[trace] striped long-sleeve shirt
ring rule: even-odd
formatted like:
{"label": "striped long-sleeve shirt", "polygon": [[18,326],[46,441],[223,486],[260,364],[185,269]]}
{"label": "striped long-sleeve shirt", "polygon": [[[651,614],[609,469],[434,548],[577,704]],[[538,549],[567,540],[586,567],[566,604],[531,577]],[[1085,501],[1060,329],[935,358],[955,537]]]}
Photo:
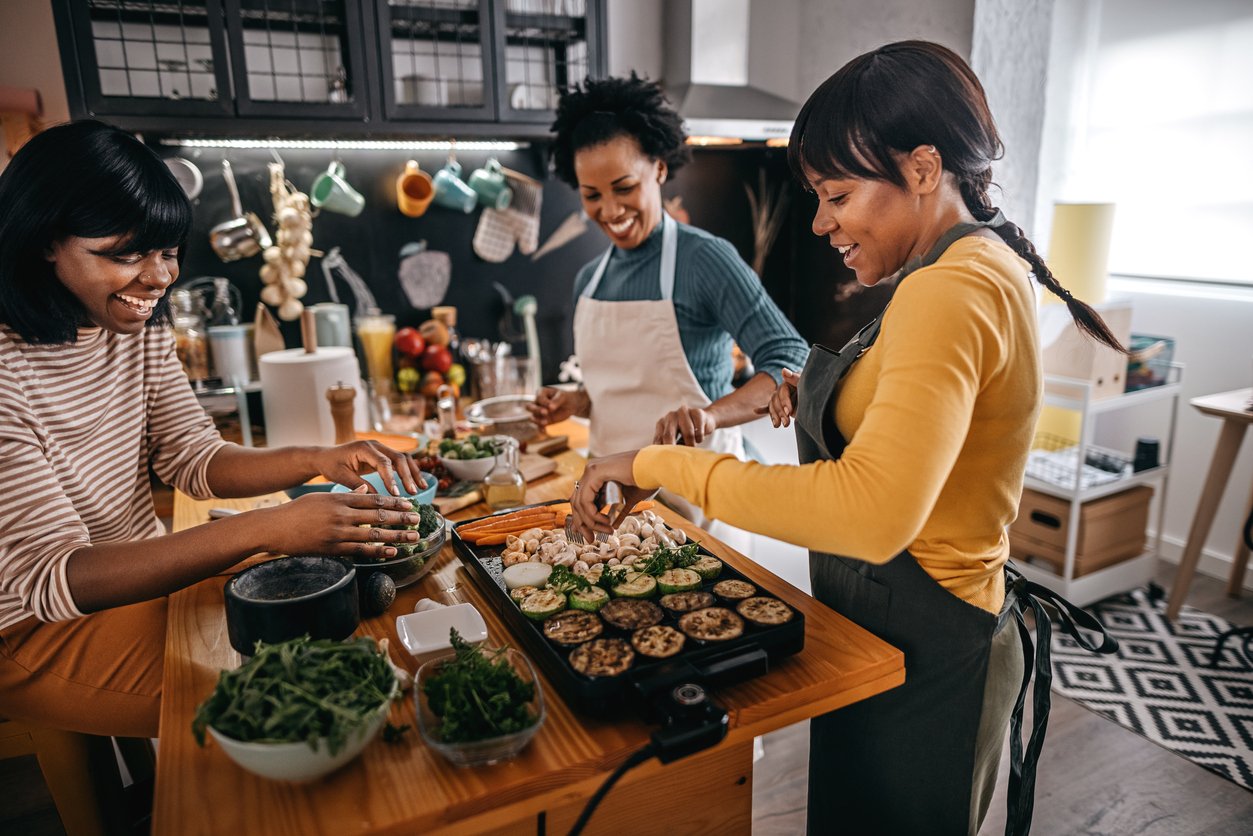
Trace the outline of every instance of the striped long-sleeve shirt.
{"label": "striped long-sleeve shirt", "polygon": [[66,568],[69,556],[81,547],[153,537],[165,533],[155,513],[150,487],[149,464],[162,480],[199,499],[211,496],[206,476],[209,460],[225,443],[195,397],[175,353],[173,336],[168,328],[149,328],[136,335],[120,335],[99,328],[79,329],[77,341],[69,344],[29,344],[5,325],[0,328],[0,629],[32,616],[44,621],[68,620],[82,615],[67,586]]}
{"label": "striped long-sleeve shirt", "polygon": [[[784,366],[798,372],[806,362],[808,346],[766,292],[758,277],[727,241],[695,227],[679,223],[673,301],[682,347],[694,376],[711,402],[730,394],[733,369],[730,344],[733,338],[758,371],[768,373],[779,383]],[[661,223],[645,242],[633,250],[614,249],[594,298],[604,301],[660,300]],[[574,287],[575,303],[600,263],[600,256],[580,270]]]}

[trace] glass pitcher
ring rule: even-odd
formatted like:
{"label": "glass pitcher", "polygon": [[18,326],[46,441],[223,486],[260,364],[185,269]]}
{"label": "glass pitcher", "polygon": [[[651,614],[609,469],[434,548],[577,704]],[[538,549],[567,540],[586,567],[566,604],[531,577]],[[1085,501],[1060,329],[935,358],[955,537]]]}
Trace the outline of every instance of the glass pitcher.
{"label": "glass pitcher", "polygon": [[526,482],[519,466],[519,446],[517,440],[509,437],[502,436],[497,438],[499,448],[493,468],[484,479],[482,487],[485,502],[495,511],[520,506],[525,502]]}

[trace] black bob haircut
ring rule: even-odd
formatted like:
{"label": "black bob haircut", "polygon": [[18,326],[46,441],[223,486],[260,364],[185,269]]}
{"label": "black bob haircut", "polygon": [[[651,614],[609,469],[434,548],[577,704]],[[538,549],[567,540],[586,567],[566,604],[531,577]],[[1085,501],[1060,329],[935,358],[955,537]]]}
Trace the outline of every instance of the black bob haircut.
{"label": "black bob haircut", "polygon": [[559,179],[573,187],[577,187],[574,160],[576,153],[585,148],[597,146],[622,136],[633,137],[648,158],[664,162],[671,176],[691,159],[691,153],[685,143],[686,135],[681,118],[668,103],[659,85],[639,77],[633,70],[629,78],[586,79],[581,86],[577,85],[562,93],[558,105],[556,119],[550,128],[555,135],[550,151],[554,172]]}
{"label": "black bob haircut", "polygon": [[[29,343],[66,343],[75,341],[85,313],[77,298],[60,282],[45,255],[53,243],[68,237],[103,238],[120,236],[118,245],[106,255],[143,254],[177,247],[181,259],[192,221],[191,203],[162,160],[133,135],[95,120],[82,120],[49,128],[30,139],[14,156],[0,177],[0,319]],[[150,326],[168,322],[168,296],[163,296],[149,321]]]}

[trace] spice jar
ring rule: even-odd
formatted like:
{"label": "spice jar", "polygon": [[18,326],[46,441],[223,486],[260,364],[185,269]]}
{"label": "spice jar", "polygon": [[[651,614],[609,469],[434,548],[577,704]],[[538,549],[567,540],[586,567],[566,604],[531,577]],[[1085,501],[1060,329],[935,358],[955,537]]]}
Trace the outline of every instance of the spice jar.
{"label": "spice jar", "polygon": [[202,384],[209,376],[209,355],[205,311],[199,295],[189,290],[182,289],[171,292],[171,303],[177,355],[189,380],[196,384]]}

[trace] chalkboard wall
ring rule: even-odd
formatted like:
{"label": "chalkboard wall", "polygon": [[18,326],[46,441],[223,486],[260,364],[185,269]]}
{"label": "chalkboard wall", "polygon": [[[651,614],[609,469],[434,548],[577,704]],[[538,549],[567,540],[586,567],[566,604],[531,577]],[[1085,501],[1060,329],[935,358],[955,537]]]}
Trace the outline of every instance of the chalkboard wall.
{"label": "chalkboard wall", "polygon": [[[572,353],[573,279],[578,269],[609,246],[606,237],[592,224],[583,236],[536,261],[515,252],[505,263],[487,263],[472,252],[472,241],[480,213],[464,214],[433,205],[422,218],[406,218],[396,209],[394,184],[407,159],[414,158],[430,173],[441,167],[448,156],[442,152],[342,151],[347,180],[366,198],[366,208],[356,219],[323,211],[313,222],[314,248],[325,251],[338,245],[349,266],[365,280],[383,310],[396,316],[398,325],[417,325],[430,313],[410,307],[397,277],[400,248],[410,242],[425,240],[430,248],[451,254],[452,279],[444,304],[457,305],[462,336],[502,339],[500,323],[505,307],[492,283],[499,283],[515,298],[526,293],[536,296],[545,382],[556,381],[559,363]],[[752,259],[752,224],[744,184],[758,184],[758,170],[765,168],[770,183],[788,182],[791,210],[766,265],[763,284],[807,340],[838,344],[884,303],[883,290],[860,294],[842,304],[836,302],[837,288],[850,280],[835,251],[809,231],[814,202],[790,181],[783,152],[774,149],[700,150],[695,151],[694,161],[666,185],[666,197],[680,195],[693,224],[730,240],[747,261]],[[195,222],[183,267],[183,279],[226,275],[242,293],[244,320],[250,321],[261,291],[260,257],[223,264],[208,246],[208,229],[233,215],[219,165],[224,153],[231,160],[245,210],[257,212],[272,229],[267,165],[274,158],[269,150],[188,149],[158,146],[162,156],[182,156],[194,162],[204,174],[205,186],[195,205]],[[547,174],[546,147],[537,143],[528,148],[495,154],[503,165],[544,180],[540,244],[580,205],[576,192]],[[304,192],[333,157],[330,151],[282,150],[287,177]],[[331,300],[317,256],[308,264],[306,305]],[[488,160],[489,153],[461,151],[457,156],[465,175]],[[282,323],[288,346],[299,345],[298,324]],[[351,290],[339,280],[335,285],[341,301],[352,304]],[[526,351],[519,341],[515,353]]]}

